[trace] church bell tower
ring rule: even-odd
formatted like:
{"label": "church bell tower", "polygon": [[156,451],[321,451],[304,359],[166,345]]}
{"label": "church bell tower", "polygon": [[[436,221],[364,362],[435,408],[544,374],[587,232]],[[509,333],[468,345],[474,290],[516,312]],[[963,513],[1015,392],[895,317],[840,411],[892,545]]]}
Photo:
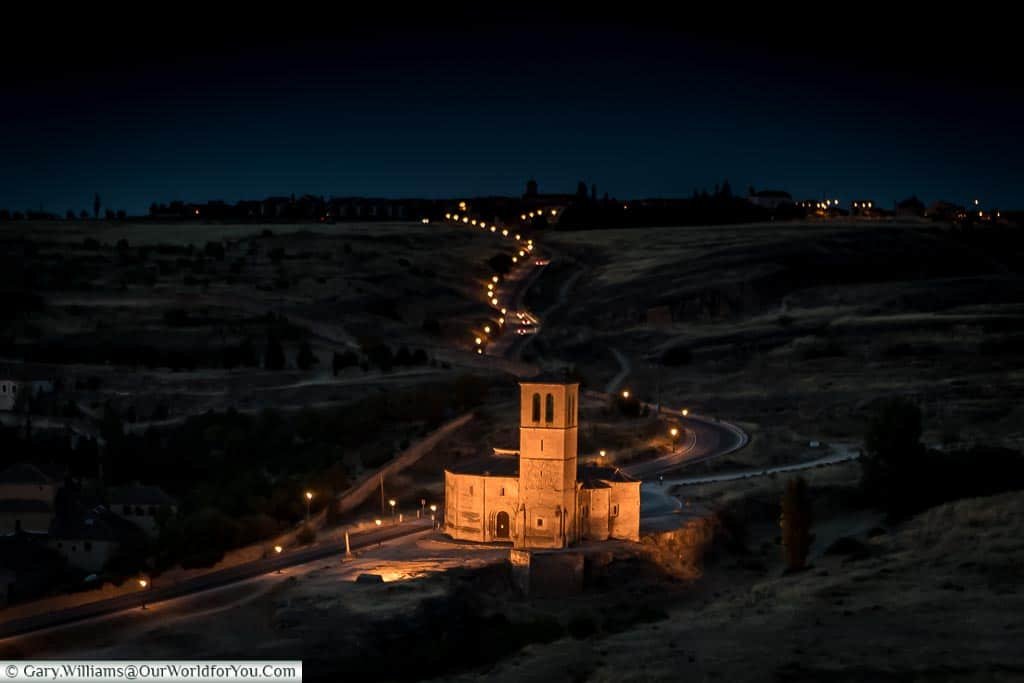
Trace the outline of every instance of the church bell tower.
{"label": "church bell tower", "polygon": [[579,382],[562,377],[558,378],[542,377],[520,382],[521,400],[519,462],[519,502],[515,541],[516,548],[562,548],[578,538],[576,513],[577,501],[577,462]]}

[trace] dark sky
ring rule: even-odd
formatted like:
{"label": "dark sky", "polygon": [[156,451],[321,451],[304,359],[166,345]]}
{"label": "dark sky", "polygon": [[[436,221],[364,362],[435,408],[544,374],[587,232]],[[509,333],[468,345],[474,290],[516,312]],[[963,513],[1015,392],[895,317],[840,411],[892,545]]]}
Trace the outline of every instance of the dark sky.
{"label": "dark sky", "polygon": [[905,18],[868,5],[835,17],[792,18],[778,6],[754,16],[738,5],[728,15],[701,14],[670,20],[638,5],[622,5],[638,16],[603,17],[598,10],[558,13],[522,5],[503,13],[458,10],[441,15],[352,11],[339,15],[282,6],[254,16],[212,16],[200,6],[174,5],[173,16],[113,16],[82,9],[74,16],[16,13],[0,55],[0,207],[81,211],[98,191],[108,206],[143,213],[152,201],[260,198],[274,193],[447,197],[520,193],[527,177],[537,177],[542,191],[571,191],[580,178],[617,197],[684,196],[728,177],[735,189],[779,187],[801,197],[873,198],[885,206],[914,192],[928,201],[943,198],[965,203],[977,195],[989,207],[1024,207],[1021,120],[1024,91],[1019,77],[1002,76],[1019,62],[1019,39],[998,16],[963,17],[964,11]]}

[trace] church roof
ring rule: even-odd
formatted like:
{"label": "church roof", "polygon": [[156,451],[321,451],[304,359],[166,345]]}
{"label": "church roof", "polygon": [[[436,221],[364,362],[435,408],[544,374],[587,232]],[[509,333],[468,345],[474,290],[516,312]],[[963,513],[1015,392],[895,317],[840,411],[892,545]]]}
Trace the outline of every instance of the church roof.
{"label": "church roof", "polygon": [[624,473],[619,468],[608,466],[602,466],[586,464],[579,464],[577,468],[577,479],[582,483],[584,488],[605,488],[609,486],[606,482],[618,483],[631,482],[636,481]]}
{"label": "church roof", "polygon": [[579,380],[569,375],[568,371],[563,370],[559,371],[545,371],[533,377],[520,379],[520,384],[531,384],[535,383],[546,384],[579,384]]}
{"label": "church roof", "polygon": [[446,470],[454,474],[468,474],[488,476],[513,477],[519,477],[519,456],[499,456],[487,455],[457,463]]}

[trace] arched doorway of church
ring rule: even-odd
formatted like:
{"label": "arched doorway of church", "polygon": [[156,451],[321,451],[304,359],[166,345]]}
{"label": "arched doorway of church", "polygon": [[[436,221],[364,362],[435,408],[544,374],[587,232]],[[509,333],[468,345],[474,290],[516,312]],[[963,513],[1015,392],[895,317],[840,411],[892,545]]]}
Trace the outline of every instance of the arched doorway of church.
{"label": "arched doorway of church", "polygon": [[507,512],[502,511],[497,514],[495,522],[495,537],[507,539],[510,533],[510,518]]}

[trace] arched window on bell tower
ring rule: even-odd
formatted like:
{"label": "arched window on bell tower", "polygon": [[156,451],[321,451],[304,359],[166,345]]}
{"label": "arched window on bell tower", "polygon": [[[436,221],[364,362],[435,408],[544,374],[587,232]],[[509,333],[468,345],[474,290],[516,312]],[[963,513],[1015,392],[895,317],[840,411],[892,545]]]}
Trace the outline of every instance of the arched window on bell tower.
{"label": "arched window on bell tower", "polygon": [[549,423],[554,421],[554,396],[549,392],[546,396],[545,405],[545,421]]}
{"label": "arched window on bell tower", "polygon": [[541,401],[539,393],[534,393],[532,400],[532,420],[539,423],[541,415]]}

